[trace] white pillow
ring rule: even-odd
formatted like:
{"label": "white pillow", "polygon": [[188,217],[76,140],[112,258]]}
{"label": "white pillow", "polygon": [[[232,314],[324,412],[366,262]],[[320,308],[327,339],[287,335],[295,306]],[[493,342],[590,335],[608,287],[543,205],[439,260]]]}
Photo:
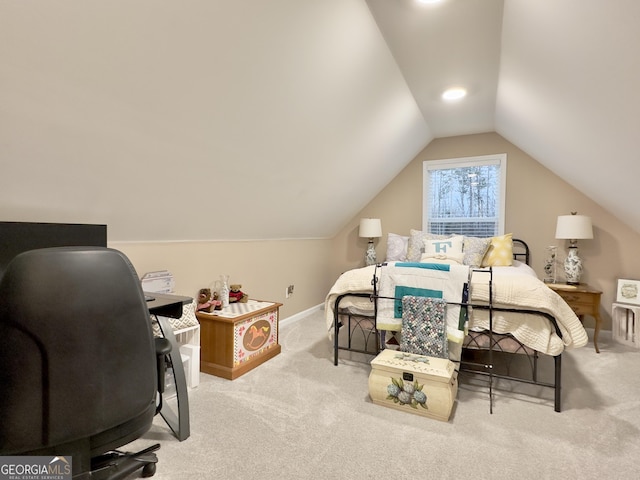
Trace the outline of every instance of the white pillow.
{"label": "white pillow", "polygon": [[438,239],[424,240],[425,251],[421,258],[421,262],[448,263],[458,263],[462,264],[464,259],[463,246],[463,235],[456,235],[451,237],[443,239]]}
{"label": "white pillow", "polygon": [[390,262],[393,261],[399,261],[404,262],[407,257],[407,253],[409,236],[403,236],[392,233],[388,233],[387,244],[386,261]]}
{"label": "white pillow", "polygon": [[423,253],[425,252],[425,246],[424,244],[425,240],[440,239],[444,239],[450,237],[450,235],[439,235],[411,229],[408,243],[407,254],[407,261],[412,262],[419,262]]}

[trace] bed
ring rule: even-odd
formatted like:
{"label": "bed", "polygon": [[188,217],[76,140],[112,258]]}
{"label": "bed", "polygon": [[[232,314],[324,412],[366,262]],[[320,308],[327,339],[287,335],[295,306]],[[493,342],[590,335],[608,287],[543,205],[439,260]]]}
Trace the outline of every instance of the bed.
{"label": "bed", "polygon": [[[399,298],[390,298],[381,285],[385,269],[407,266],[421,267],[423,263],[440,263],[465,266],[469,273],[464,297],[446,298],[448,308],[458,305],[464,307],[467,321],[460,341],[460,353],[452,357],[462,371],[489,377],[489,398],[492,398],[493,378],[502,378],[548,387],[554,389],[554,410],[561,412],[561,361],[564,350],[584,346],[587,342],[587,335],[580,321],[562,298],[540,281],[529,265],[529,249],[526,243],[506,235],[488,239],[489,245],[486,250],[480,249],[482,259],[463,258],[455,248],[450,258],[434,258],[424,253],[425,249],[423,244],[420,260],[416,262],[415,252],[406,252],[398,258],[391,252],[390,261],[345,272],[340,276],[326,296],[325,307],[328,334],[334,345],[334,364],[338,366],[339,350],[376,354],[383,348],[389,348],[401,327],[390,325],[388,318],[384,316],[384,300],[397,302]],[[512,376],[508,369],[504,374],[495,374],[494,364],[497,360],[514,354],[523,355],[531,367],[529,376]],[[540,355],[554,357],[554,378],[550,383],[538,379],[537,364]],[[503,243],[500,261],[486,261],[496,239]],[[475,352],[487,352],[489,357],[474,362]],[[347,338],[346,346],[340,339],[341,331]],[[493,410],[492,399],[489,408]]]}

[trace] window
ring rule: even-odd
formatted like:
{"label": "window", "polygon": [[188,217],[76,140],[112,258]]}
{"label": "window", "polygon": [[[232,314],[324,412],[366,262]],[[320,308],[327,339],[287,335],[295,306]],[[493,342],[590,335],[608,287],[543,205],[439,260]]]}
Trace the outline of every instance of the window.
{"label": "window", "polygon": [[481,237],[497,236],[504,233],[505,192],[506,178],[506,154],[431,161],[423,162],[423,231],[438,234],[458,234]]}

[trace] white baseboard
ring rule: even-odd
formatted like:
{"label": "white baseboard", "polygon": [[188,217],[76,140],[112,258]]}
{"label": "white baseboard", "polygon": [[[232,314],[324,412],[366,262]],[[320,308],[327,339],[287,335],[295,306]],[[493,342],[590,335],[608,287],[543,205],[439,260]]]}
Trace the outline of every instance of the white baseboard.
{"label": "white baseboard", "polygon": [[279,322],[280,327],[293,323],[302,319],[311,314],[324,309],[324,303],[318,305],[281,320]]}

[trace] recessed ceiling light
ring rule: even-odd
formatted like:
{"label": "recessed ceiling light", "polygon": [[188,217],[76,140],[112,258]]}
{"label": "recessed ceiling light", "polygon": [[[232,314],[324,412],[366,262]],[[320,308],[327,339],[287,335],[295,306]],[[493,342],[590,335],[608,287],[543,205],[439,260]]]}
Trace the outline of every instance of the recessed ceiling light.
{"label": "recessed ceiling light", "polygon": [[444,0],[415,0],[419,3],[424,4],[434,4],[442,2]]}
{"label": "recessed ceiling light", "polygon": [[442,95],[443,100],[451,101],[456,100],[458,100],[466,96],[467,92],[466,90],[467,89],[455,87],[457,88],[451,88],[445,91]]}

